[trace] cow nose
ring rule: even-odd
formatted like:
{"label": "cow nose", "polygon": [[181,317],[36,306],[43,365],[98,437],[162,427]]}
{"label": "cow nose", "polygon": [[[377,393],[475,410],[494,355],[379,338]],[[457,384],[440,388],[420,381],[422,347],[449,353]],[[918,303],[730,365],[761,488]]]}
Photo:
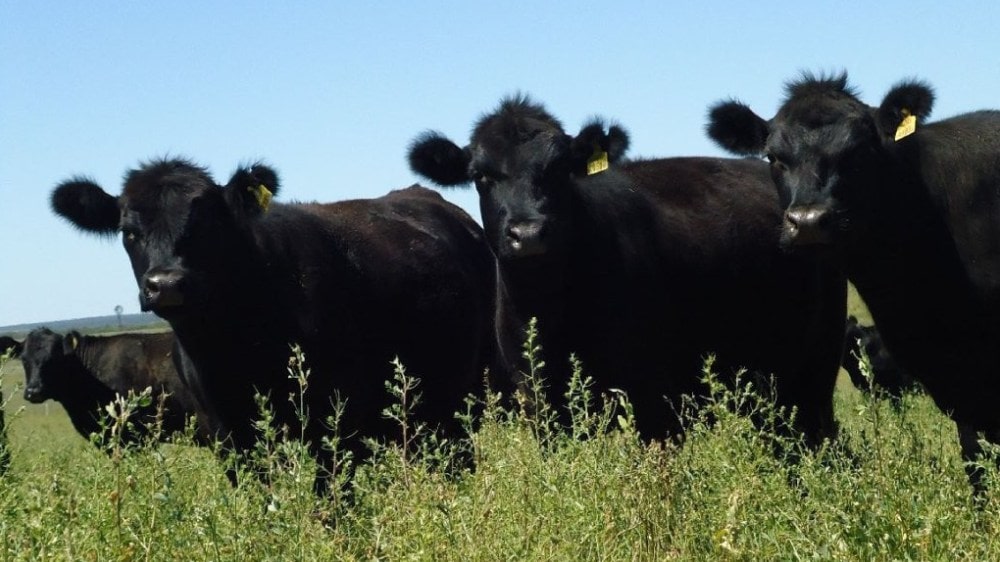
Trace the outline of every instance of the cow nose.
{"label": "cow nose", "polygon": [[535,255],[543,253],[545,249],[542,239],[543,230],[543,225],[541,221],[526,221],[522,222],[512,223],[507,229],[507,245],[511,254],[519,257]]}
{"label": "cow nose", "polygon": [[42,391],[40,387],[33,385],[29,386],[26,386],[23,393],[23,398],[27,401],[31,403],[38,403],[44,401],[42,398]]}
{"label": "cow nose", "polygon": [[824,244],[831,242],[830,230],[826,227],[828,211],[825,207],[813,206],[791,208],[785,211],[782,237],[783,241],[792,245],[801,245]]}
{"label": "cow nose", "polygon": [[140,300],[142,310],[148,311],[183,305],[184,300],[180,288],[182,276],[179,272],[171,271],[155,271],[145,275],[142,282]]}

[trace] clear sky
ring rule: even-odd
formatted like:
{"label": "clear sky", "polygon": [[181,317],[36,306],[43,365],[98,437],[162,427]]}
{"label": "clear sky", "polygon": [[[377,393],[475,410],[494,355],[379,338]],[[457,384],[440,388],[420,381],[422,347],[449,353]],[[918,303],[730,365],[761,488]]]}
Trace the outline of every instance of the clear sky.
{"label": "clear sky", "polygon": [[[48,197],[55,184],[73,175],[89,175],[114,195],[120,192],[122,173],[146,159],[168,155],[185,156],[207,166],[222,184],[238,164],[260,157],[276,168],[283,179],[280,200],[333,200],[377,196],[418,181],[405,164],[408,144],[423,129],[437,129],[464,145],[473,121],[507,94],[524,91],[543,103],[573,132],[595,113],[620,122],[632,133],[632,156],[722,155],[703,133],[707,105],[735,95],[769,118],[780,103],[783,83],[803,70],[819,72],[846,70],[869,104],[877,104],[892,83],[910,76],[928,80],[939,93],[934,118],[1000,105],[1000,2],[883,1],[791,2],[588,2],[438,2],[434,1],[376,2],[147,2],[0,0],[0,325],[112,314],[119,303],[129,313],[138,311],[136,285],[120,242],[82,234],[49,211]],[[479,219],[473,191],[451,189],[444,194]]]}

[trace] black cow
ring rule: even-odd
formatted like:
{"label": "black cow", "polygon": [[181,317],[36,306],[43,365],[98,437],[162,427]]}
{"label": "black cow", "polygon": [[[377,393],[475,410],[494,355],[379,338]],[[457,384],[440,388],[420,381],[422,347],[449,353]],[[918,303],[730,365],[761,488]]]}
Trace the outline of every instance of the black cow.
{"label": "black cow", "polygon": [[[52,398],[63,406],[76,430],[85,437],[102,431],[100,421],[105,407],[119,395],[127,396],[130,391],[137,395],[148,387],[152,389],[152,403],[138,409],[132,420],[134,430],[123,434],[123,441],[131,443],[137,442],[149,435],[149,431],[158,425],[161,430],[159,437],[164,440],[184,430],[190,416],[203,421],[204,415],[196,399],[181,378],[175,366],[173,333],[137,333],[106,336],[88,336],[72,331],[62,335],[45,328],[31,330],[17,350],[25,371],[24,399],[36,405]],[[194,435],[196,442],[205,445],[212,444],[212,435],[205,423],[198,423]]]}
{"label": "black cow", "polygon": [[940,408],[957,422],[964,457],[969,460],[982,452],[975,435],[982,431],[990,441],[1000,442],[1000,258],[1000,111],[977,111],[930,123],[921,122],[930,114],[934,96],[930,87],[920,81],[907,80],[892,87],[878,108],[865,105],[843,75],[828,77],[806,75],[786,87],[787,98],[773,119],[764,120],[738,101],[720,103],[711,110],[708,133],[723,147],[743,155],[766,155],[771,162],[771,172],[786,209],[782,240],[786,248],[826,255],[845,271],[865,301],[892,356],[924,386]]}
{"label": "black cow", "polygon": [[[863,325],[853,315],[848,317],[845,336],[845,348],[842,366],[847,372],[854,386],[865,393],[874,386],[878,388],[897,403],[905,392],[917,390],[919,386],[908,372],[899,365],[888,351],[876,327]],[[862,349],[868,360],[872,381],[867,380],[860,367],[860,360],[862,356]]]}
{"label": "black cow", "polygon": [[[254,392],[269,395],[277,423],[289,427],[293,436],[303,432],[322,467],[316,481],[318,493],[325,491],[335,455],[321,445],[336,401],[345,406],[339,429],[343,445],[360,460],[367,454],[362,437],[394,438],[400,428],[381,414],[391,401],[385,386],[393,372],[392,359],[398,356],[410,375],[420,378],[422,398],[412,415],[455,436],[460,428],[455,418],[467,394],[479,388],[490,348],[491,298],[495,265],[481,230],[471,217],[430,190],[415,185],[378,198],[325,204],[289,204],[269,203],[279,184],[274,170],[259,164],[238,169],[227,186],[218,186],[204,169],[177,159],[151,161],[127,174],[121,196],[112,197],[91,181],[77,178],[63,183],[53,192],[53,210],[84,230],[110,235],[120,230],[140,291],[140,306],[168,320],[182,347],[185,376],[218,416],[237,450],[247,451],[258,438],[250,422],[259,417]],[[288,373],[291,343],[300,344],[311,373],[305,398],[307,425],[303,430],[289,398],[298,389]]]}
{"label": "black cow", "polygon": [[438,133],[425,133],[411,145],[410,167],[444,187],[475,183],[487,237],[499,261],[496,332],[506,374],[521,386],[526,368],[520,353],[529,318],[537,317],[552,402],[563,396],[569,374],[568,356],[575,352],[601,392],[617,387],[626,391],[634,406],[639,431],[644,437],[661,438],[682,428],[664,398],[676,406],[682,395],[703,393],[699,375],[705,355],[716,353],[718,370],[728,377],[738,365],[776,376],[777,402],[800,409],[796,420],[813,444],[836,433],[831,401],[842,349],[847,283],[807,260],[782,254],[776,246],[782,216],[763,163],[713,158],[676,158],[618,163],[628,146],[627,134],[620,127],[591,122],[574,138],[565,133],[559,121],[525,96],[507,98],[474,126],[470,144],[461,148]]}

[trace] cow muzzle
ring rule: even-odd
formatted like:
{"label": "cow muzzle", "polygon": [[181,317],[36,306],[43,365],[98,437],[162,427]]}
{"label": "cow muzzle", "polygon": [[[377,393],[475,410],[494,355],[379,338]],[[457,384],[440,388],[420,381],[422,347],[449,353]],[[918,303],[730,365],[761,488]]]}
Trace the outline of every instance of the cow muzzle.
{"label": "cow muzzle", "polygon": [[547,248],[544,239],[544,225],[542,221],[525,221],[512,223],[507,227],[503,250],[506,257],[526,257],[535,256],[545,253]]}
{"label": "cow muzzle", "polygon": [[787,246],[827,245],[833,241],[829,227],[829,210],[823,206],[791,207],[785,212],[780,243]]}
{"label": "cow muzzle", "polygon": [[149,311],[158,312],[166,309],[178,307],[184,304],[184,298],[181,288],[183,280],[183,273],[173,270],[158,270],[150,272],[143,276],[140,288],[140,303],[142,311]]}
{"label": "cow muzzle", "polygon": [[28,402],[36,404],[44,402],[47,398],[43,387],[39,385],[27,385],[23,392],[23,398]]}

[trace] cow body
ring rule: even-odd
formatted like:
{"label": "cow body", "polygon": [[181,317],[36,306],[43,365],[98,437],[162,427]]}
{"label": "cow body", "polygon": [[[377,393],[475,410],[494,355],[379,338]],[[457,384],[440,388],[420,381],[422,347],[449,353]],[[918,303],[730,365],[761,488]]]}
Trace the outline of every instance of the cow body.
{"label": "cow body", "polygon": [[846,286],[810,261],[785,255],[776,247],[781,215],[765,166],[756,162],[710,158],[677,158],[628,162],[589,176],[581,168],[597,146],[614,163],[628,143],[621,128],[590,124],[574,139],[542,107],[515,97],[477,123],[470,145],[462,149],[436,133],[423,136],[414,144],[410,156],[413,169],[444,185],[474,181],[479,192],[483,223],[499,263],[496,334],[506,374],[521,386],[527,369],[520,352],[528,320],[536,316],[552,401],[559,403],[570,375],[569,355],[575,353],[602,393],[616,387],[625,390],[633,403],[640,434],[657,439],[679,430],[675,410],[683,394],[704,394],[699,377],[705,356],[716,354],[716,369],[728,380],[738,366],[776,377],[776,397],[780,405],[799,408],[797,422],[813,443],[835,434],[832,395],[842,343]]}
{"label": "cow body", "polygon": [[24,399],[35,404],[53,399],[63,405],[76,431],[85,437],[104,431],[100,422],[105,407],[119,396],[138,395],[148,388],[153,392],[150,406],[140,408],[132,418],[134,431],[123,434],[124,442],[139,442],[155,428],[160,430],[158,437],[164,440],[185,430],[188,419],[193,417],[199,420],[194,435],[196,442],[207,446],[213,440],[197,401],[181,378],[175,366],[175,341],[172,333],[126,334],[107,336],[85,336],[72,331],[63,336],[43,327],[31,331],[20,345],[19,353],[25,373]]}
{"label": "cow body", "polygon": [[844,75],[828,78],[807,76],[788,86],[788,97],[775,117],[767,122],[738,102],[721,103],[713,109],[709,133],[726,148],[744,154],[768,154],[773,177],[787,209],[782,241],[789,250],[824,255],[846,272],[865,301],[891,355],[924,386],[940,408],[957,422],[965,458],[979,455],[978,432],[997,442],[1000,430],[1000,304],[1000,111],[978,111],[931,123],[923,123],[934,101],[929,86],[909,80],[893,87],[877,109],[861,102]]}
{"label": "cow body", "polygon": [[[87,225],[87,217],[112,215],[107,211],[75,212],[72,206],[94,196],[119,211],[103,228],[121,228],[139,287],[141,305],[168,320],[176,334],[196,392],[212,407],[237,450],[248,450],[258,437],[250,424],[259,417],[253,394],[268,395],[278,422],[306,438],[324,469],[333,470],[332,453],[321,446],[337,402],[346,407],[338,428],[344,444],[359,460],[367,454],[361,438],[389,439],[398,435],[400,429],[381,414],[391,399],[385,387],[393,372],[391,361],[398,356],[410,375],[421,379],[422,400],[413,413],[416,418],[455,435],[459,429],[454,418],[467,394],[478,388],[489,352],[489,326],[493,272],[492,258],[476,223],[433,191],[415,186],[375,199],[322,204],[271,204],[261,196],[260,185],[277,190],[277,176],[265,166],[239,170],[226,187],[216,185],[204,171],[184,161],[161,161],[131,172],[119,199],[86,182],[69,182],[55,191],[56,207],[78,225]],[[308,411],[296,413],[289,397],[300,390],[288,374],[292,343],[301,346],[310,375],[303,403]],[[323,491],[327,474],[321,470],[316,490]]]}

